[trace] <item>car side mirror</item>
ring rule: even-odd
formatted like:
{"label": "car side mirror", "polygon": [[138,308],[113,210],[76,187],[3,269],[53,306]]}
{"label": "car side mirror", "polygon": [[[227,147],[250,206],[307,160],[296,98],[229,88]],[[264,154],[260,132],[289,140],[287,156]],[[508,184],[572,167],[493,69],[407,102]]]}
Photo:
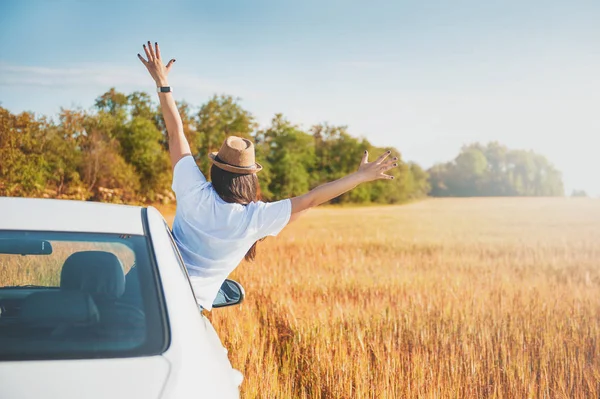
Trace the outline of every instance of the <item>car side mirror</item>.
{"label": "car side mirror", "polygon": [[243,287],[237,282],[233,280],[226,279],[221,286],[213,303],[212,307],[215,308],[225,307],[239,304],[244,300],[245,294]]}

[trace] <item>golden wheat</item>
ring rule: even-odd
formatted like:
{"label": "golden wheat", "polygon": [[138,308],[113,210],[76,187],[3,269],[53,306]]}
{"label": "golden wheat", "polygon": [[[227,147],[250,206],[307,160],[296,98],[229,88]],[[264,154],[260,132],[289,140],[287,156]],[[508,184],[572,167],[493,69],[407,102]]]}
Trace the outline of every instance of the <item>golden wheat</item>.
{"label": "golden wheat", "polygon": [[[405,206],[389,207],[316,209],[285,229],[279,237],[261,242],[256,263],[243,263],[232,276],[245,286],[248,298],[239,306],[215,310],[209,315],[228,349],[232,364],[246,375],[241,394],[246,398],[599,398],[600,390],[600,201],[583,199],[450,199],[429,200]],[[40,282],[56,283],[61,261],[47,270],[32,264],[30,275],[17,274],[0,264],[0,281],[17,283]],[[172,210],[163,207],[163,212],[172,222]],[[66,257],[71,250],[55,248]]]}
{"label": "golden wheat", "polygon": [[600,201],[561,199],[450,199],[426,201],[398,207],[316,209],[286,229],[279,237],[260,243],[257,262],[240,266],[233,275],[246,287],[247,300],[238,307],[214,310],[210,317],[229,351],[233,365],[244,373],[243,398],[599,398],[600,390]]}

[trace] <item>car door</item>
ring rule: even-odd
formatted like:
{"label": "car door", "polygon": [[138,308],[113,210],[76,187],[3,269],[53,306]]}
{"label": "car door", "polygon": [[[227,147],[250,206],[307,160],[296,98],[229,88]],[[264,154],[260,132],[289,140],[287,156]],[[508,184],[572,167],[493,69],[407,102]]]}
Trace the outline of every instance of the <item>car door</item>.
{"label": "car door", "polygon": [[166,391],[173,397],[185,397],[184,393],[202,386],[202,390],[197,392],[208,397],[239,397],[240,373],[232,368],[224,348],[209,320],[203,316],[194,295],[185,266],[175,244],[169,228],[164,219],[155,208],[149,207],[147,211],[147,223],[165,297],[171,334],[171,343],[169,348],[163,355],[172,363],[174,379],[167,384]]}

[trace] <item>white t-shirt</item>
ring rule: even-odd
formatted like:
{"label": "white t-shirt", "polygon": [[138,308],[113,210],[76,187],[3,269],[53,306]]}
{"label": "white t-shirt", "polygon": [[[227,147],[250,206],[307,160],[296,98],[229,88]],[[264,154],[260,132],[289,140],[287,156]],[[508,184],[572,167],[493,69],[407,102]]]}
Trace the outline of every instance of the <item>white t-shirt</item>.
{"label": "white t-shirt", "polygon": [[288,224],[291,214],[291,203],[290,199],[269,203],[259,201],[244,205],[224,202],[196,165],[192,156],[186,156],[178,161],[174,169],[172,188],[177,197],[177,208],[173,226],[173,234],[186,266],[198,301],[202,307],[209,311],[221,285],[230,273],[237,267],[253,244],[260,239],[270,235],[275,236]]}

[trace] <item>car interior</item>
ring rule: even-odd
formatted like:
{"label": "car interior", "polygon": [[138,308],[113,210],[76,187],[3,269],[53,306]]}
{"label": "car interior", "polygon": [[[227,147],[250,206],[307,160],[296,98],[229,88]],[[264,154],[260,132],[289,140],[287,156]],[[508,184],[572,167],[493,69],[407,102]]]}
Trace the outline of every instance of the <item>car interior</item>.
{"label": "car interior", "polygon": [[70,255],[63,264],[60,274],[60,287],[31,286],[9,287],[0,287],[0,340],[24,340],[33,345],[40,341],[92,342],[96,345],[108,340],[112,344],[118,341],[120,345],[135,345],[143,342],[145,330],[145,317],[137,272],[134,266],[126,277],[121,261],[114,253],[102,251],[80,251]]}

